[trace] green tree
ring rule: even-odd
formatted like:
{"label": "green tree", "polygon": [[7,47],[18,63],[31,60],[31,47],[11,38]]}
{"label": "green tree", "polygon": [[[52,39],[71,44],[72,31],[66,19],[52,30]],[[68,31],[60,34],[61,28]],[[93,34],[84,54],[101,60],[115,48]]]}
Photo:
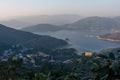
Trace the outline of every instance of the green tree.
{"label": "green tree", "polygon": [[[120,78],[115,76],[118,75],[120,76],[119,73],[120,75],[120,64],[117,62],[119,62],[119,58],[114,55],[113,53],[109,53],[108,55],[102,54],[97,55],[102,58],[99,60],[98,59],[94,60],[93,61],[94,66],[93,64],[92,68],[92,72],[95,73],[97,74],[95,74],[96,78],[93,79],[96,80],[102,80],[100,79],[111,80],[117,79]],[[105,62],[103,66],[103,64],[102,60],[103,61]]]}
{"label": "green tree", "polygon": [[46,76],[44,73],[39,73],[41,72],[37,73],[36,73],[34,78],[32,79],[35,80],[52,80],[50,78],[50,74],[49,72]]}

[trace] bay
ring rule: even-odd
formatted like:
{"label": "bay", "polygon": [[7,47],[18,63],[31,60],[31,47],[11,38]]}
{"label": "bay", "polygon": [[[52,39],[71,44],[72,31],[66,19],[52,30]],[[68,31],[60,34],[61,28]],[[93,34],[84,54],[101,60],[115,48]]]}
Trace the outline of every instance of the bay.
{"label": "bay", "polygon": [[106,31],[87,31],[73,30],[60,30],[62,31],[48,32],[33,32],[36,34],[43,35],[47,35],[61,39],[69,39],[69,41],[68,41],[70,45],[78,51],[78,54],[80,54],[86,51],[98,52],[99,51],[106,48],[116,48],[120,47],[120,43],[107,41],[97,39],[96,36],[100,35],[105,34],[108,32]]}

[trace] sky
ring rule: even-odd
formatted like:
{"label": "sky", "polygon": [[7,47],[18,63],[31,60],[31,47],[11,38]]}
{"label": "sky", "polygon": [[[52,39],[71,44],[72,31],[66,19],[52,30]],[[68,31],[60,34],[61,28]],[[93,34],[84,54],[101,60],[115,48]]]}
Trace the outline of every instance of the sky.
{"label": "sky", "polygon": [[26,16],[37,15],[48,15],[65,14],[77,14],[83,16],[120,16],[120,0],[0,0],[0,19],[6,19],[16,17]]}

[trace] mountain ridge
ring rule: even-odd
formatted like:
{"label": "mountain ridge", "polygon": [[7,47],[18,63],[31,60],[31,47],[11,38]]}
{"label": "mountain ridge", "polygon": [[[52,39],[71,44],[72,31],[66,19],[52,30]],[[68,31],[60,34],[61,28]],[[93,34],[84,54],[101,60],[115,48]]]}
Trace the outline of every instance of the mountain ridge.
{"label": "mountain ridge", "polygon": [[0,25],[0,46],[3,47],[1,46],[6,46],[5,50],[7,48],[9,47],[7,46],[10,46],[18,44],[23,45],[23,46],[31,48],[48,49],[50,48],[51,50],[55,48],[65,46],[69,44],[65,41],[64,40],[55,38],[48,36],[37,35],[29,32],[26,32],[22,31],[7,27],[1,24]]}
{"label": "mountain ridge", "polygon": [[[116,20],[115,18],[101,17],[95,16],[91,16],[93,17],[89,17],[81,19],[70,24],[60,25],[62,26],[58,26],[54,27],[56,26],[51,26],[51,24],[48,24],[47,28],[46,26],[45,26],[41,24],[35,25],[31,27],[28,27],[21,29],[29,32],[35,32],[35,29],[37,32],[45,32],[49,31],[49,28],[51,28],[50,31],[54,31],[65,30],[73,30],[88,31],[101,31],[101,30],[105,31],[109,31],[110,32],[114,29],[118,30],[119,28],[120,30],[120,26],[119,19]],[[46,27],[46,29],[41,29],[45,27]],[[42,25],[43,26],[40,26],[38,25]],[[34,31],[32,31],[33,29]],[[54,30],[51,30],[52,29]]]}
{"label": "mountain ridge", "polygon": [[68,28],[75,29],[84,30],[88,30],[86,29],[91,30],[111,30],[113,28],[120,29],[118,22],[117,23],[114,19],[106,17],[105,17],[91,16],[93,17],[88,17],[77,21],[73,23],[68,25]]}
{"label": "mountain ridge", "polygon": [[80,19],[81,17],[82,16],[71,14],[64,14],[58,15],[60,14],[56,15],[37,15],[22,17],[16,18],[5,21],[0,21],[0,23],[5,24],[3,25],[9,26],[13,28],[20,29],[28,26],[32,26],[37,24],[41,24],[45,23],[43,24],[48,23],[46,24],[60,25],[71,23],[75,21]]}
{"label": "mountain ridge", "polygon": [[64,29],[62,28],[64,27],[55,25],[49,24],[39,24],[32,26],[23,28],[20,30],[31,32],[43,32],[54,31],[58,31]]}

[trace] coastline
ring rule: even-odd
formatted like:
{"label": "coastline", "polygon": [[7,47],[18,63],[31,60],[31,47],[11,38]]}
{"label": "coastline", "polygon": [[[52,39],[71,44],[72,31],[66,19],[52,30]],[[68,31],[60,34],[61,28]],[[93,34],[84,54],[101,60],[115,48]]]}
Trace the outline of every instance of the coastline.
{"label": "coastline", "polygon": [[120,42],[120,40],[111,39],[109,38],[105,38],[98,36],[96,36],[97,39],[109,41],[114,42]]}

